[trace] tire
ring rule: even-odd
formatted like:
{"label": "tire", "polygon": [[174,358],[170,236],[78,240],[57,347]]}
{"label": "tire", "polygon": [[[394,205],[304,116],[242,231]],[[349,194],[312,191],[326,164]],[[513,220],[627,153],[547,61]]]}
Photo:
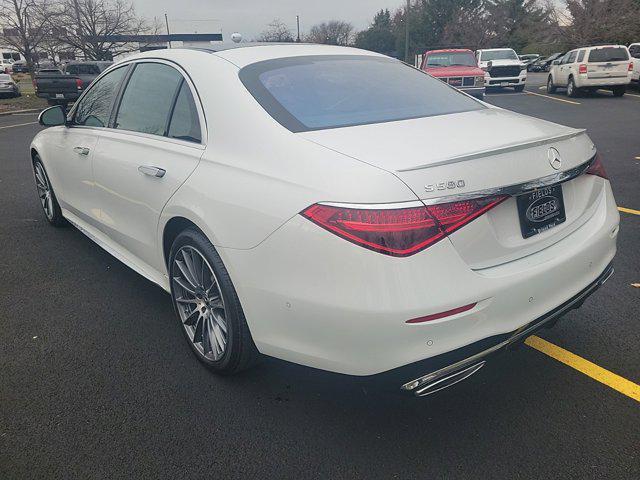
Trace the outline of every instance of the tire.
{"label": "tire", "polygon": [[514,91],[517,92],[522,92],[524,90],[525,86],[526,85],[518,85],[514,86]]}
{"label": "tire", "polygon": [[573,77],[569,77],[568,83],[567,86],[567,96],[575,98],[579,95],[579,90],[575,85],[575,83]]}
{"label": "tire", "polygon": [[39,156],[36,155],[33,160],[34,177],[39,198],[45,217],[50,224],[56,227],[62,227],[67,225],[67,221],[63,217],[60,207],[43,164]]}
{"label": "tire", "polygon": [[547,93],[548,93],[552,94],[556,92],[557,88],[553,83],[553,80],[551,75],[549,75],[547,83]]}
{"label": "tire", "polygon": [[172,245],[169,258],[169,273],[172,300],[178,321],[189,344],[198,359],[210,369],[220,374],[231,375],[242,371],[258,363],[261,357],[253,341],[238,297],[230,277],[220,257],[209,240],[197,228],[188,228],[178,235]]}
{"label": "tire", "polygon": [[613,96],[617,97],[621,97],[625,94],[626,90],[626,88],[625,86],[621,86],[619,87],[615,87],[612,89],[613,95]]}

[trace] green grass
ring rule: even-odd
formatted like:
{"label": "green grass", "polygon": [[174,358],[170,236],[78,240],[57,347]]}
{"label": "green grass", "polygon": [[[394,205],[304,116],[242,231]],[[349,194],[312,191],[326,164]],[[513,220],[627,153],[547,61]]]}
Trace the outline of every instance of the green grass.
{"label": "green grass", "polygon": [[12,98],[0,98],[0,113],[17,110],[34,109],[43,109],[48,106],[47,101],[32,94],[25,94],[24,91],[22,97]]}

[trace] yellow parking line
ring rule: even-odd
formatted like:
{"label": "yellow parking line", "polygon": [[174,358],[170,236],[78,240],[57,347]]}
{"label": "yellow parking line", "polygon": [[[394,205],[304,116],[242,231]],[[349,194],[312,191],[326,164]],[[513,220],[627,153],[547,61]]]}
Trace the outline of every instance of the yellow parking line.
{"label": "yellow parking line", "polygon": [[529,346],[567,365],[601,383],[639,402],[640,402],[640,385],[634,383],[587,360],[582,358],[537,336],[530,336],[524,342]]}
{"label": "yellow parking line", "polygon": [[623,207],[618,207],[618,210],[622,212],[636,215],[640,215],[640,211]]}
{"label": "yellow parking line", "polygon": [[563,99],[547,95],[537,93],[528,91],[523,92],[529,95],[533,95],[542,97],[562,102],[576,105],[580,105],[580,103],[578,102]]}

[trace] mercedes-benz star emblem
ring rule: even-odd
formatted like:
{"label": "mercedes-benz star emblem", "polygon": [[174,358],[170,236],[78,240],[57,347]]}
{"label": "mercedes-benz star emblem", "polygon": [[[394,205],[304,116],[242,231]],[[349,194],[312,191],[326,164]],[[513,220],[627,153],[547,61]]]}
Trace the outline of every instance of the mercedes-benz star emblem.
{"label": "mercedes-benz star emblem", "polygon": [[562,160],[559,153],[555,148],[551,147],[548,151],[548,158],[550,166],[555,170],[559,170],[560,169],[562,164]]}

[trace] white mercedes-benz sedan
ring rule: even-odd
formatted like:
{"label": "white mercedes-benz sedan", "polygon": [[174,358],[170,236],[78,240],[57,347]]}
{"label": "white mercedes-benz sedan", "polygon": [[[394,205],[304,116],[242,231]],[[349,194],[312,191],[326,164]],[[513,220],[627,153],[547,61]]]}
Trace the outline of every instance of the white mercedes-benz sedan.
{"label": "white mercedes-benz sedan", "polygon": [[425,395],[460,381],[481,368],[487,359],[582,304],[612,273],[619,217],[611,187],[595,147],[585,132],[517,114],[483,103],[400,61],[354,48],[293,44],[289,45],[243,45],[215,50],[181,49],[148,52],[123,60],[102,73],[67,113],[55,106],[41,113],[40,123],[50,127],[37,134],[29,150],[45,218],[56,227],[70,222],[114,256],[170,293],[180,326],[197,358],[219,373],[235,373],[253,364],[262,354],[329,371],[353,375],[398,378],[397,389]]}

